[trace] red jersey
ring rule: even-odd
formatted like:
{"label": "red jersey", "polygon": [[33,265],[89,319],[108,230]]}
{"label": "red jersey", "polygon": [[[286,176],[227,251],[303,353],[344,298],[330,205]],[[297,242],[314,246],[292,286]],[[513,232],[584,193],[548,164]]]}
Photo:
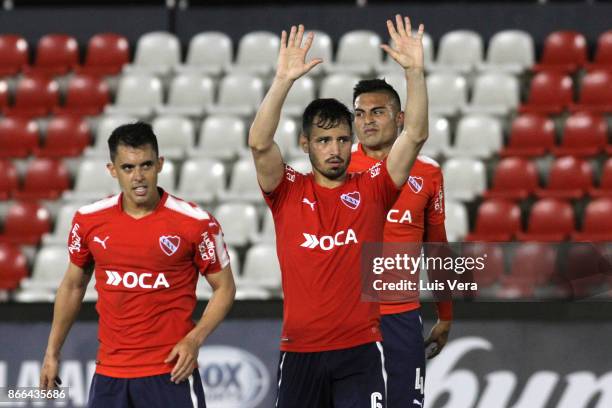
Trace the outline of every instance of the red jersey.
{"label": "red jersey", "polygon": [[164,362],[171,350],[194,326],[192,315],[196,302],[195,290],[199,274],[216,273],[230,264],[220,225],[210,214],[193,205],[168,194],[162,190],[161,200],[153,212],[139,219],[133,218],[122,210],[122,193],[82,207],[75,214],[68,242],[71,263],[81,267],[95,261],[95,275],[98,298],[96,308],[99,315],[99,345],[96,372],[103,375],[122,378],[143,377],[171,372],[175,361],[168,365]]}
{"label": "red jersey", "polygon": [[[445,219],[443,188],[443,177],[440,167],[436,161],[425,156],[418,156],[411,170],[409,178],[400,195],[386,215],[386,221],[384,229],[384,242],[423,242],[426,225],[435,225],[444,223]],[[366,155],[361,144],[355,144],[353,148],[349,171],[359,172],[367,169],[377,160]],[[381,314],[394,314],[416,309],[420,306],[419,302],[409,302],[405,303],[380,303]]]}
{"label": "red jersey", "polygon": [[275,224],[277,252],[281,269],[284,298],[284,314],[281,341],[281,350],[295,352],[313,352],[347,348],[381,340],[379,328],[379,312],[377,303],[361,302],[361,249],[364,242],[382,242],[384,216],[398,196],[400,191],[392,181],[383,162],[378,162],[366,172],[358,174],[348,174],[345,183],[335,188],[327,188],[317,184],[312,173],[305,176],[286,165],[282,181],[274,191],[264,195],[266,202],[271,209]]}

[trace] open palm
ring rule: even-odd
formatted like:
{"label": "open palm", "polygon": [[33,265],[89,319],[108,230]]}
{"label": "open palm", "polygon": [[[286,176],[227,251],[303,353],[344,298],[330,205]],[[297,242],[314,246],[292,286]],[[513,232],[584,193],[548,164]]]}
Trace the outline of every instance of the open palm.
{"label": "open palm", "polygon": [[276,76],[292,80],[297,79],[309,71],[315,66],[323,61],[319,58],[306,63],[306,56],[311,46],[314,36],[312,32],[308,34],[303,45],[302,44],[304,33],[304,26],[299,24],[299,28],[292,25],[288,40],[286,31],[282,31],[280,48],[278,60]]}
{"label": "open palm", "polygon": [[402,18],[399,14],[396,17],[396,22],[395,27],[391,20],[387,20],[387,26],[392,42],[392,47],[388,45],[381,45],[384,51],[388,54],[405,69],[416,68],[421,70],[424,66],[424,55],[422,39],[424,31],[424,27],[421,23],[417,33],[413,35],[411,29],[411,23],[409,17]]}

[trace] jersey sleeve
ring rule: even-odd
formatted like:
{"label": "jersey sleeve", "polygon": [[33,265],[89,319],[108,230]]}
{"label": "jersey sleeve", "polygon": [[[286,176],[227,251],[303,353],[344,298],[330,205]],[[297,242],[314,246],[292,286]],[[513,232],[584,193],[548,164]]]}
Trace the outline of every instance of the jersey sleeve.
{"label": "jersey sleeve", "polygon": [[299,183],[304,176],[288,165],[285,165],[284,173],[280,183],[272,192],[267,193],[262,190],[262,192],[265,201],[273,213],[277,212],[283,202],[287,197],[292,189]]}
{"label": "jersey sleeve", "polygon": [[443,184],[443,176],[441,171],[438,167],[432,178],[433,183],[432,192],[426,210],[426,224],[433,225],[444,223],[445,219],[444,189]]}
{"label": "jersey sleeve", "polygon": [[228,251],[224,239],[223,233],[220,224],[214,217],[210,216],[209,220],[203,220],[199,226],[197,242],[195,242],[196,248],[194,252],[194,262],[200,274],[204,275],[218,272],[228,266],[230,262]]}
{"label": "jersey sleeve", "polygon": [[368,169],[362,173],[360,173],[362,183],[371,193],[377,200],[381,200],[387,212],[394,204],[401,192],[401,189],[396,186],[387,170],[386,161],[379,161]]}
{"label": "jersey sleeve", "polygon": [[84,216],[77,211],[74,216],[68,238],[68,248],[70,262],[82,268],[92,262],[93,258],[88,247],[85,220]]}

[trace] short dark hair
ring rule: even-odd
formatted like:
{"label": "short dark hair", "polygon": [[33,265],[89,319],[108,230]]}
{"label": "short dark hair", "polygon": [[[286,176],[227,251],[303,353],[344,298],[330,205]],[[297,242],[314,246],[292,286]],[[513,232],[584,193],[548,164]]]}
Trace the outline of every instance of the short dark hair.
{"label": "short dark hair", "polygon": [[150,124],[142,122],[135,122],[137,123],[125,124],[117,127],[111,134],[108,140],[111,161],[114,162],[117,152],[118,146],[121,145],[137,148],[147,145],[150,145],[154,150],[157,158],[159,154],[157,139]]}
{"label": "short dark hair", "polygon": [[302,121],[302,130],[305,136],[309,138],[313,123],[320,128],[328,129],[336,127],[343,123],[347,124],[352,136],[352,127],[353,115],[349,109],[344,104],[333,98],[320,98],[312,101],[304,110]]}
{"label": "short dark hair", "polygon": [[355,86],[353,94],[353,104],[358,96],[364,93],[387,93],[397,105],[398,108],[401,112],[401,101],[399,95],[395,89],[388,83],[383,79],[367,79],[359,81]]}

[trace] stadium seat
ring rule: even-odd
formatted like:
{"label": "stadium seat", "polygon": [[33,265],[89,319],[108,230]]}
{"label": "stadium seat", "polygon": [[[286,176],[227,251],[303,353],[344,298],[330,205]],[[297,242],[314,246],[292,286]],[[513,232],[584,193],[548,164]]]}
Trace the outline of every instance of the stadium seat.
{"label": "stadium seat", "polygon": [[263,197],[257,179],[257,175],[252,158],[248,157],[239,160],[234,164],[231,175],[229,185],[227,191],[221,192],[220,199],[223,201],[244,201],[256,203],[263,202]]}
{"label": "stadium seat", "polygon": [[75,116],[54,116],[47,126],[46,135],[42,146],[34,149],[34,153],[39,157],[59,158],[80,156],[85,148],[90,144],[92,139],[90,129],[87,121]]}
{"label": "stadium seat", "polygon": [[501,157],[517,156],[530,157],[541,156],[549,152],[555,144],[555,127],[552,119],[540,115],[527,113],[529,114],[521,114],[512,121],[508,145],[500,152]]}
{"label": "stadium seat", "polygon": [[433,115],[429,116],[429,136],[421,151],[421,154],[435,158],[442,154],[446,149],[450,147],[450,128],[449,121],[445,118]]}
{"label": "stadium seat", "polygon": [[62,205],[58,212],[56,219],[55,219],[53,231],[43,235],[42,240],[43,245],[65,245],[68,240],[73,218],[77,210],[84,204],[75,202]]}
{"label": "stadium seat", "polygon": [[26,256],[23,254],[18,246],[6,243],[0,243],[0,290],[13,290],[18,288],[22,280],[28,276],[27,261]]}
{"label": "stadium seat", "polygon": [[544,71],[536,74],[531,80],[527,102],[519,107],[519,112],[525,112],[547,114],[559,114],[571,104],[573,100],[573,82],[570,76],[561,72],[550,71]]}
{"label": "stadium seat", "polygon": [[581,231],[572,234],[572,240],[577,241],[612,241],[612,197],[602,197],[589,202],[584,212],[584,217]]}
{"label": "stadium seat", "polygon": [[9,207],[5,218],[3,231],[0,237],[0,242],[6,242],[21,245],[37,245],[40,241],[42,235],[50,231],[51,223],[51,217],[49,211],[35,202],[25,202],[17,201]]}
{"label": "stadium seat", "polygon": [[331,64],[333,60],[332,57],[333,53],[332,46],[332,39],[327,33],[315,30],[308,30],[306,34],[311,31],[314,33],[314,38],[307,56],[307,61],[319,58],[323,60],[324,64],[320,64],[309,71],[307,75],[312,76],[321,76],[324,72],[323,65]]}
{"label": "stadium seat", "polygon": [[505,244],[501,244],[492,242],[470,242],[469,244],[461,246],[461,257],[469,257],[473,259],[486,255],[486,261],[483,269],[472,273],[471,281],[476,282],[478,286],[478,292],[474,294],[479,298],[488,297],[493,298],[495,287],[499,280],[505,273],[505,260],[504,254]]}
{"label": "stadium seat", "polygon": [[32,66],[25,66],[23,70],[26,75],[41,75],[51,77],[59,75],[64,75],[78,65],[79,61],[79,50],[77,41],[74,37],[64,34],[47,34],[39,40],[37,47],[35,64]]}
{"label": "stadium seat", "polygon": [[344,33],[340,38],[335,60],[333,64],[325,64],[323,68],[326,72],[335,74],[342,73],[352,75],[371,75],[376,67],[380,65],[382,61],[381,39],[376,32],[364,30],[355,30]]}
{"label": "stadium seat", "polygon": [[583,34],[573,31],[556,31],[549,34],[545,39],[542,57],[538,64],[533,67],[534,71],[548,71],[555,70],[566,73],[572,73],[583,66],[587,60],[587,41]]}
{"label": "stadium seat", "polygon": [[9,91],[7,82],[3,80],[0,80],[0,112],[9,106]]}
{"label": "stadium seat", "polygon": [[207,205],[216,200],[220,192],[225,189],[226,172],[223,163],[213,159],[199,158],[186,160],[183,164],[178,187],[177,195],[186,200],[205,204]]}
{"label": "stadium seat", "polygon": [[243,277],[237,281],[237,285],[242,286],[250,286],[261,287],[272,290],[277,290],[281,288],[281,272],[274,244],[256,244],[249,249],[246,255],[243,271]]}
{"label": "stadium seat", "polygon": [[306,106],[315,99],[316,89],[315,82],[309,76],[305,76],[295,81],[288,94],[282,108],[282,114],[295,117],[301,117]]}
{"label": "stadium seat", "polygon": [[60,246],[45,246],[37,253],[32,272],[31,278],[24,280],[22,284],[23,288],[30,290],[50,289],[55,290],[59,287],[67,267],[69,260],[68,250],[67,252],[65,245]]}
{"label": "stadium seat", "polygon": [[491,189],[484,193],[484,199],[499,198],[511,200],[522,200],[532,195],[539,186],[539,178],[538,171],[534,163],[525,158],[517,157],[510,157],[500,160],[495,169],[492,185]]}
{"label": "stadium seat", "polygon": [[261,79],[247,74],[231,74],[224,77],[221,81],[219,87],[218,103],[209,107],[209,114],[218,115],[218,114],[237,115],[247,117],[253,115],[264,97],[264,87]]}
{"label": "stadium seat", "polygon": [[177,180],[177,172],[174,163],[170,160],[165,160],[163,166],[162,171],[158,175],[158,186],[162,188],[167,192],[171,194],[175,194],[176,190]]}
{"label": "stadium seat", "polygon": [[308,157],[304,157],[300,158],[295,158],[286,163],[296,171],[303,174],[307,174],[312,172],[312,166],[310,161]]}
{"label": "stadium seat", "polygon": [[187,151],[192,149],[195,144],[195,129],[192,121],[186,118],[178,116],[159,116],[154,119],[152,124],[153,130],[158,140],[159,149],[160,155],[170,159],[183,159]]}
{"label": "stadium seat", "polygon": [[79,165],[73,190],[64,192],[63,199],[70,201],[90,201],[99,200],[111,195],[121,192],[117,182],[109,173],[106,167],[108,159],[84,159]]}
{"label": "stadium seat", "polygon": [[[275,143],[279,146],[281,153],[285,159],[289,157],[301,156],[303,153],[302,149],[298,145],[298,136],[299,128],[295,120],[281,116],[274,138]],[[249,149],[244,151],[250,154]]]}
{"label": "stadium seat", "polygon": [[612,70],[612,30],[608,30],[600,35],[598,39],[597,45],[594,58],[593,63],[587,65],[588,71],[594,70],[598,70],[603,69],[608,71]]}
{"label": "stadium seat", "polygon": [[582,79],[580,90],[578,103],[569,107],[574,111],[590,111],[596,113],[604,113],[608,114],[612,113],[612,69],[610,70],[598,70],[587,73]]}
{"label": "stadium seat", "polygon": [[71,77],[68,86],[65,105],[54,109],[55,114],[66,114],[82,116],[92,116],[99,115],[110,101],[110,95],[109,88],[105,81],[101,79],[91,76],[78,75]]}
{"label": "stadium seat", "polygon": [[575,230],[575,217],[573,208],[568,202],[552,198],[544,198],[536,202],[531,209],[529,216],[526,232],[521,232],[517,233],[517,239],[521,241],[525,241],[556,242],[566,240]]}
{"label": "stadium seat", "polygon": [[[210,285],[205,277],[199,276],[198,275],[198,279],[196,289],[196,297],[200,300],[207,300],[211,298],[213,291]],[[233,276],[237,278],[240,274],[241,267],[240,262],[237,251],[233,248],[228,246],[227,251],[230,259],[230,263],[232,271]]]}
{"label": "stadium seat", "polygon": [[28,62],[29,49],[27,41],[21,35],[3,34],[0,37],[0,77],[17,75]]}
{"label": "stadium seat", "polygon": [[567,257],[565,261],[565,288],[567,297],[576,300],[587,298],[608,291],[608,284],[610,277],[610,259],[606,257],[606,243],[599,244],[590,242],[580,242],[569,246],[567,250]]}
{"label": "stadium seat", "polygon": [[244,121],[238,117],[232,116],[217,115],[207,117],[200,128],[199,143],[196,149],[187,153],[192,157],[206,157],[227,160],[235,158],[246,150],[246,138],[247,132]]}
{"label": "stadium seat", "polygon": [[469,230],[468,215],[465,206],[460,202],[449,200],[445,202],[445,225],[448,242],[457,242],[462,240],[468,234]]}
{"label": "stadium seat", "polygon": [[276,239],[275,228],[272,213],[269,209],[265,209],[263,218],[262,227],[261,231],[255,234],[250,240],[254,243],[274,243]]}
{"label": "stadium seat", "polygon": [[321,84],[320,91],[320,98],[332,98],[336,99],[347,106],[351,111],[353,106],[353,87],[359,82],[360,78],[354,75],[344,74],[339,73],[329,75],[324,78]]}
{"label": "stadium seat", "polygon": [[202,76],[196,73],[190,74],[181,74],[173,78],[170,88],[167,104],[158,106],[156,109],[157,115],[172,115],[196,117],[201,117],[214,100],[214,83],[210,78]]}
{"label": "stadium seat", "polygon": [[233,49],[232,39],[226,33],[210,31],[212,32],[203,32],[194,36],[190,41],[185,64],[176,67],[177,72],[182,73],[212,75],[210,76],[218,77],[229,67],[232,61]]}
{"label": "stadium seat", "polygon": [[115,115],[113,116],[105,116],[100,119],[97,124],[93,146],[86,148],[85,153],[86,156],[95,157],[109,157],[108,140],[113,130],[124,124],[133,123],[138,120],[136,117],[124,115]]}
{"label": "stadium seat", "polygon": [[4,116],[13,116],[34,117],[45,116],[51,112],[59,103],[59,87],[57,82],[42,76],[25,76],[18,82],[15,95],[15,102],[13,106],[4,109]]}
{"label": "stadium seat", "polygon": [[433,72],[440,71],[447,71],[458,72],[464,74],[471,72],[475,67],[483,61],[483,41],[481,35],[476,32],[468,30],[456,30],[445,33],[440,40],[436,63],[429,66],[429,70]]}
{"label": "stadium seat", "polygon": [[536,289],[548,283],[554,276],[558,274],[556,265],[557,259],[557,252],[555,247],[547,243],[531,242],[520,243],[515,247],[510,265],[510,274],[500,276],[500,282],[502,286],[498,294],[501,298],[519,297],[523,298],[536,296]]}
{"label": "stadium seat", "polygon": [[124,70],[129,73],[139,73],[155,75],[168,75],[174,67],[179,65],[181,61],[181,49],[180,42],[177,36],[171,33],[163,31],[156,31],[144,34],[138,40],[133,63],[124,67]]}
{"label": "stadium seat", "polygon": [[119,83],[116,99],[114,105],[106,106],[105,113],[109,115],[126,115],[135,116],[141,118],[146,118],[151,116],[155,107],[162,104],[163,96],[162,82],[157,78],[152,76],[141,74],[127,75],[122,77]]}
{"label": "stadium seat", "polygon": [[57,160],[46,158],[37,158],[29,163],[26,172],[22,188],[14,192],[14,197],[18,199],[27,200],[42,200],[40,199],[54,200],[60,197],[61,193],[70,188],[70,174],[68,169],[64,163]]}
{"label": "stadium seat", "polygon": [[593,187],[593,170],[589,162],[570,156],[558,158],[552,163],[549,173],[547,187],[535,189],[535,195],[540,198],[575,199],[581,198]]}
{"label": "stadium seat", "polygon": [[443,167],[443,171],[445,182],[445,194],[448,199],[452,199],[470,202],[483,193],[487,186],[485,166],[481,161],[469,158],[451,158],[444,163]]}
{"label": "stadium seat", "polygon": [[516,75],[522,74],[526,70],[530,68],[534,64],[535,54],[534,40],[529,33],[521,30],[504,30],[498,32],[491,37],[487,51],[487,57],[486,62],[477,66],[480,71],[484,71],[501,72]]}
{"label": "stadium seat", "polygon": [[24,118],[14,117],[8,117],[0,119],[0,158],[24,158],[30,155],[35,148],[39,143],[39,128],[36,122]]}
{"label": "stadium seat", "polygon": [[215,217],[219,222],[223,229],[225,242],[229,245],[242,247],[250,242],[250,238],[257,232],[258,220],[256,208],[252,205],[247,203],[224,203],[217,207],[214,213]]}
{"label": "stadium seat", "polygon": [[19,179],[17,171],[14,165],[11,160],[4,159],[0,159],[0,201],[7,200],[11,196],[12,192],[18,189]]}
{"label": "stadium seat", "polygon": [[121,35],[113,33],[101,33],[93,36],[89,41],[84,65],[77,67],[75,72],[85,75],[99,76],[116,75],[120,73],[124,65],[129,63],[130,55],[130,50],[127,38]]}
{"label": "stadium seat", "polygon": [[604,164],[602,170],[600,180],[599,187],[590,189],[589,194],[593,197],[612,197],[612,158],[608,158]]}
{"label": "stadium seat", "polygon": [[429,98],[429,107],[430,113],[446,116],[451,116],[456,115],[459,111],[467,102],[467,84],[466,80],[463,76],[450,72],[442,72],[429,74],[426,79]]}
{"label": "stadium seat", "polygon": [[608,127],[605,119],[601,116],[586,112],[579,112],[573,114],[567,118],[565,123],[561,145],[553,147],[552,152],[557,156],[571,155],[577,157],[591,157],[603,152],[606,147]]}
{"label": "stadium seat", "polygon": [[470,157],[484,159],[490,158],[500,150],[503,145],[503,136],[502,125],[500,120],[490,116],[480,115],[464,116],[460,119],[456,129],[455,144],[451,147],[445,149],[444,154],[448,157]]}
{"label": "stadium seat", "polygon": [[472,97],[470,104],[462,109],[464,114],[476,113],[506,116],[518,107],[520,100],[520,89],[518,79],[512,75],[501,73],[485,73],[477,77],[473,86]]}
{"label": "stadium seat", "polygon": [[518,205],[511,201],[500,199],[492,199],[482,202],[478,208],[476,218],[474,231],[466,236],[465,241],[472,241],[503,242],[511,241],[514,237],[521,229],[521,211]]}
{"label": "stadium seat", "polygon": [[[386,77],[390,74],[398,75],[396,74],[403,75],[403,68],[395,61],[385,53],[383,63],[378,66],[376,70],[381,77]],[[433,41],[431,37],[428,33],[424,33],[422,40],[424,53],[424,62],[426,70],[433,64],[434,56],[434,48]]]}
{"label": "stadium seat", "polygon": [[265,31],[256,31],[245,34],[239,41],[237,55],[235,64],[230,67],[230,71],[237,73],[243,73],[255,75],[266,76],[271,74],[276,65],[280,44],[280,39],[277,34]]}

